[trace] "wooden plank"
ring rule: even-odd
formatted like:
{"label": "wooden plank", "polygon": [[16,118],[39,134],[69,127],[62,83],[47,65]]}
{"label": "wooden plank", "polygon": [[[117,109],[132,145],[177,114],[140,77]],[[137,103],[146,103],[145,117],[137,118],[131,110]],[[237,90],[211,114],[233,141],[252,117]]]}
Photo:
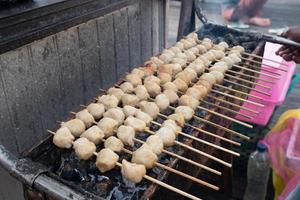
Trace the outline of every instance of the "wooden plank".
{"label": "wooden plank", "polygon": [[152,16],[151,9],[148,9],[152,7],[152,0],[142,0],[144,1],[140,1],[141,22],[141,41],[142,57],[142,61],[144,61],[150,57],[152,56],[152,29],[151,14]]}
{"label": "wooden plank", "polygon": [[[56,127],[56,120],[62,119],[63,115],[62,111],[63,107],[60,102],[61,102],[60,75],[60,66],[59,66],[57,50],[54,43],[54,36],[43,39],[30,45],[30,49],[32,60],[32,69],[34,72],[34,78],[37,83],[37,89],[38,91],[35,95],[39,102],[37,105],[41,113],[41,118],[43,122],[45,128],[52,130]],[[42,135],[47,135],[48,133],[44,131]]]}
{"label": "wooden plank", "polygon": [[113,19],[113,14],[109,14],[97,19],[98,41],[99,48],[101,61],[101,75],[102,85],[104,88],[107,87],[114,82],[116,82],[116,72],[115,59],[114,44],[114,40]]}
{"label": "wooden plank", "polygon": [[61,90],[62,98],[63,112],[64,116],[67,116],[69,112],[73,109],[78,108],[80,104],[84,103],[84,98],[83,81],[81,64],[79,51],[78,36],[77,28],[75,27],[62,32],[61,32],[56,35],[56,39],[57,49],[59,57],[59,61],[61,72],[60,71],[61,79]]}
{"label": "wooden plank", "polygon": [[11,114],[9,111],[9,106],[7,95],[4,86],[3,82],[4,80],[1,72],[0,74],[1,79],[0,84],[0,91],[1,89],[0,96],[0,121],[1,119],[0,127],[0,143],[3,145],[11,152],[15,155],[18,155],[18,148],[16,138],[16,133],[14,128],[12,119]]}
{"label": "wooden plank", "polygon": [[101,86],[101,81],[100,76],[101,78],[100,62],[99,51],[97,41],[97,30],[96,19],[87,23],[82,24],[78,27],[79,39],[79,47],[80,51],[81,63],[83,71],[83,77],[84,85],[83,83],[84,91],[84,103],[90,102],[93,97],[98,93]]}
{"label": "wooden plank", "polygon": [[116,60],[117,76],[118,79],[122,76],[127,72],[129,71],[129,54],[128,33],[128,21],[127,10],[128,9],[124,8],[113,13],[114,29],[115,49]]}
{"label": "wooden plank", "polygon": [[152,54],[155,55],[159,53],[159,24],[163,22],[161,22],[159,20],[159,9],[161,1],[162,0],[153,0],[152,3]]}
{"label": "wooden plank", "polygon": [[129,43],[130,61],[130,65],[131,69],[136,66],[142,63],[141,54],[141,44],[140,25],[140,12],[139,10],[140,8],[138,3],[128,7],[128,23],[129,39]]}
{"label": "wooden plank", "polygon": [[[28,48],[23,46],[22,48],[2,54],[0,58],[0,65],[2,70],[2,74],[4,86],[4,89],[7,95],[8,104],[9,112],[11,113],[13,125],[15,131],[19,152],[19,153],[31,147],[37,140],[41,138],[43,130],[42,122],[40,113],[38,109],[36,96],[37,92],[36,87],[38,83],[34,79],[29,57]],[[14,134],[9,132],[5,134]]]}

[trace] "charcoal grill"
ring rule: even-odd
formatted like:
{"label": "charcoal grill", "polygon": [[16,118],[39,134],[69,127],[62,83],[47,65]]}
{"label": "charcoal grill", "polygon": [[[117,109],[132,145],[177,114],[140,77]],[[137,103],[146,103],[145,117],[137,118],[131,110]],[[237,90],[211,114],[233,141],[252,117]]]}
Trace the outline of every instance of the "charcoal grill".
{"label": "charcoal grill", "polygon": [[[1,164],[13,176],[17,178],[24,183],[25,189],[26,199],[122,199],[126,198],[133,199],[159,199],[163,196],[166,199],[182,198],[181,197],[162,188],[153,183],[143,181],[135,186],[123,180],[118,168],[102,175],[95,167],[94,164],[95,158],[88,161],[79,161],[72,150],[62,150],[55,147],[51,142],[52,135],[49,135],[29,150],[23,153],[22,159],[18,159],[12,156],[1,146]],[[210,34],[208,35],[206,29],[201,29],[198,32],[199,38],[210,36],[215,42],[224,40],[233,45],[239,44],[245,47],[248,51],[255,55],[262,55],[264,43],[253,40],[253,35],[242,33],[221,26],[209,25]],[[160,161],[170,167],[187,173],[195,177],[205,177],[205,180],[217,185],[223,190],[226,190],[226,186],[230,172],[230,168],[217,166],[217,168],[222,173],[222,177],[209,173],[190,164],[168,156],[163,156]],[[202,106],[212,111],[216,111],[231,117],[236,116],[233,111],[238,112],[239,107],[232,104],[241,105],[241,101],[222,95],[216,95],[207,99],[207,101],[214,104],[202,103]],[[180,177],[163,170],[157,168],[153,168],[150,173],[152,177],[162,181],[170,183],[174,186],[183,190],[188,191],[192,183]],[[186,145],[192,146],[211,155],[217,155],[230,164],[232,160],[232,155],[220,151],[215,148],[202,144],[197,143],[190,139],[178,138]],[[207,158],[195,153],[191,153],[182,148],[175,148],[171,147],[170,151],[205,165],[215,167],[217,165]],[[193,120],[191,124],[203,130],[218,134],[220,136],[232,139],[232,134],[210,124],[203,123]],[[229,144],[217,138],[209,136],[191,128],[185,127],[184,131],[192,135],[203,139],[210,142],[230,148],[232,144]],[[226,119],[222,119],[207,112],[200,111],[196,114],[203,117],[206,120],[216,123],[226,128],[230,128],[232,122]],[[227,94],[246,98],[246,94],[238,94],[233,91],[239,87],[229,83],[225,83],[228,88],[224,90],[220,87],[219,90]],[[240,73],[244,73],[252,77],[250,81],[254,80],[255,74],[244,70],[234,69]],[[251,87],[250,82],[246,83],[235,79],[232,82]],[[249,93],[250,89],[243,88],[243,92]],[[194,191],[189,191],[191,194],[196,195]],[[231,105],[223,101],[231,101]],[[249,55],[248,59],[255,59]],[[248,67],[246,61],[243,66]],[[122,83],[122,78],[117,84]],[[236,73],[236,77],[242,77]],[[214,100],[216,96],[220,100]],[[220,33],[226,36],[223,38]],[[126,158],[125,154],[120,155]],[[157,128],[154,124],[152,128]],[[145,137],[142,133],[140,137]],[[164,114],[168,114],[167,110]]]}

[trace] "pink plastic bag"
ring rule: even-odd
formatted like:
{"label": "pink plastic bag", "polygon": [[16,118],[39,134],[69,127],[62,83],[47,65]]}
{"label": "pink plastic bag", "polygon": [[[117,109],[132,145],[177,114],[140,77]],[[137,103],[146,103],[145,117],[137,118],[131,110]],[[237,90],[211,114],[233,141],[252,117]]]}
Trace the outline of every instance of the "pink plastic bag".
{"label": "pink plastic bag", "polygon": [[284,128],[278,131],[272,130],[266,137],[264,141],[268,146],[269,155],[272,162],[272,167],[276,175],[280,177],[278,178],[283,181],[282,186],[277,182],[278,185],[274,185],[276,190],[281,187],[284,187],[284,190],[279,194],[278,199],[285,199],[287,196],[295,187],[300,181],[300,167],[297,162],[297,157],[293,157],[290,155],[297,156],[298,151],[300,153],[300,145],[294,145],[300,142],[300,119],[291,117],[284,121]]}

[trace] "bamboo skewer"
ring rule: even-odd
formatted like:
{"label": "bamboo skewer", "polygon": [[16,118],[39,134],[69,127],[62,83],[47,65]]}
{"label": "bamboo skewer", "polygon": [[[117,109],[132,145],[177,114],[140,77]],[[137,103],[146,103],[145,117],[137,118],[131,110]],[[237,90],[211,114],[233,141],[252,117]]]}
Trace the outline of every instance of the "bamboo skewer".
{"label": "bamboo skewer", "polygon": [[197,116],[195,116],[195,120],[196,119],[200,121],[204,122],[216,127],[224,130],[230,133],[240,137],[247,140],[250,140],[250,137],[246,136],[242,134],[232,130],[224,127],[220,125],[209,121],[205,119],[201,118]]}
{"label": "bamboo skewer", "polygon": [[[191,199],[197,199],[202,200],[198,198],[185,192],[174,187],[168,184],[164,183],[163,182],[151,177],[147,175],[145,175],[142,177],[153,182],[170,190],[180,194]],[[186,178],[191,178],[191,180],[195,181],[213,189],[218,190],[220,189],[218,187],[208,183],[204,181],[202,181],[198,179],[184,173],[183,173],[169,167],[163,165],[161,166],[167,167],[164,169],[172,169],[172,172],[176,173]],[[55,135],[55,132],[51,131],[52,130],[48,130],[46,131],[54,135]],[[115,164],[120,167],[122,167],[122,164],[118,162]],[[98,154],[97,152],[93,152],[94,155],[97,156],[98,156]],[[73,141],[72,143],[74,143]],[[184,176],[182,175],[184,174]]]}
{"label": "bamboo skewer", "polygon": [[247,111],[252,113],[256,115],[260,114],[259,113],[258,111],[247,108],[248,107],[241,106],[237,104],[235,104],[231,102],[221,99],[218,98],[214,96],[208,95],[206,96],[220,102],[225,103],[232,106],[239,108],[239,109]]}
{"label": "bamboo skewer", "polygon": [[[166,170],[174,173],[178,175],[193,181],[200,184],[208,187],[215,190],[219,190],[219,187],[218,187],[207,182],[200,179],[194,177],[182,172],[167,166],[162,164],[158,162],[155,162],[155,164],[156,166]],[[124,148],[121,150],[131,155],[133,154],[133,152]]]}
{"label": "bamboo skewer", "polygon": [[245,67],[239,66],[234,64],[233,66],[240,69],[244,69],[244,70],[252,72],[257,74],[266,76],[270,78],[277,79],[278,81],[279,77],[264,73],[265,72],[259,72],[255,70],[250,69]]}
{"label": "bamboo skewer", "polygon": [[247,61],[250,62],[263,65],[268,67],[278,69],[282,71],[287,72],[287,70],[281,68],[277,68],[271,65],[267,64],[254,60],[249,59],[244,57],[241,57],[242,59]]}
{"label": "bamboo skewer", "polygon": [[[224,161],[216,157],[206,153],[202,151],[187,145],[181,142],[177,141],[175,141],[175,145],[176,144],[179,146],[183,147],[192,151],[198,154],[215,161],[228,167],[232,167],[232,164]],[[146,130],[144,131],[150,134],[155,135],[156,133],[150,130]]]}
{"label": "bamboo skewer", "polygon": [[212,92],[223,95],[229,97],[245,102],[261,107],[264,107],[264,105],[259,103],[254,102],[250,100],[245,99],[238,97],[236,97],[236,96],[225,93],[212,89],[211,90]]}
{"label": "bamboo skewer", "polygon": [[[189,159],[186,158],[170,151],[168,151],[164,149],[163,148],[162,152],[174,157],[178,159],[182,160],[198,167],[204,169],[217,175],[221,175],[222,174],[221,172],[206,166]],[[133,139],[133,140],[142,144],[146,143],[145,142],[136,138]]]}
{"label": "bamboo skewer", "polygon": [[201,100],[202,102],[211,106],[215,106],[216,107],[227,111],[230,112],[234,113],[234,114],[242,116],[249,119],[253,119],[253,117],[247,115],[242,113],[240,113],[234,110],[218,105],[216,105],[207,101],[203,100]]}
{"label": "bamboo skewer", "polygon": [[244,63],[242,64],[252,68],[253,69],[255,69],[267,72],[271,74],[278,75],[276,76],[281,76],[281,74],[270,70],[270,69],[263,68],[260,66],[251,65],[247,63]]}
{"label": "bamboo skewer", "polygon": [[255,88],[250,87],[237,83],[230,81],[231,80],[224,79],[224,82],[227,82],[233,84],[234,83],[234,84],[245,88],[251,90],[255,91],[255,92],[263,94],[267,96],[271,96],[272,95],[268,93],[257,89]]}
{"label": "bamboo skewer", "polygon": [[254,76],[252,75],[246,74],[239,72],[231,70],[227,70],[226,72],[234,73],[236,74],[250,78],[253,78],[257,80],[261,80],[260,81],[272,84],[275,84],[276,82],[268,80],[266,80],[258,76]]}
{"label": "bamboo skewer", "polygon": [[[220,150],[231,154],[236,156],[240,156],[240,154],[231,150],[227,149],[217,145],[204,140],[198,138],[185,133],[181,131],[177,131],[178,133],[179,134],[191,139],[202,143],[215,148]],[[152,123],[159,126],[161,126],[163,125],[157,122],[153,121]]]}
{"label": "bamboo skewer", "polygon": [[272,88],[268,86],[266,86],[262,84],[252,81],[247,80],[240,78],[227,74],[225,74],[225,76],[236,79],[237,80],[242,81],[246,83],[250,83],[250,84],[259,86],[266,89],[271,90]]}
{"label": "bamboo skewer", "polygon": [[255,95],[249,94],[245,92],[240,91],[232,88],[229,88],[219,84],[215,84],[215,86],[219,87],[223,89],[224,89],[237,93],[251,97],[255,98],[259,100],[263,100],[264,99],[260,97]]}
{"label": "bamboo skewer", "polygon": [[201,106],[196,107],[212,114],[219,116],[226,119],[237,123],[244,126],[249,128],[253,128],[253,126],[249,124],[243,122],[227,116],[214,111],[208,109]]}
{"label": "bamboo skewer", "polygon": [[[284,63],[279,62],[271,59],[260,56],[254,54],[250,54],[246,52],[244,52],[242,53],[248,56],[250,56],[261,59],[261,60],[265,60],[273,62],[279,64],[281,64],[288,67],[288,65]],[[280,68],[273,67],[275,68],[285,72],[287,72],[287,70]]]}

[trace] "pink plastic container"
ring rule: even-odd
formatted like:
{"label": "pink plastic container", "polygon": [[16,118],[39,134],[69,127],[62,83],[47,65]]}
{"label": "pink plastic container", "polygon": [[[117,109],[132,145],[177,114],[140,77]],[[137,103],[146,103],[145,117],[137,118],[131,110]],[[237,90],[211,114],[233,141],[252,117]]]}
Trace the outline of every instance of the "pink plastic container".
{"label": "pink plastic container", "polygon": [[[293,62],[288,62],[284,61],[281,57],[276,55],[275,52],[282,46],[280,45],[267,42],[265,46],[264,53],[263,57],[279,62],[279,63],[274,62],[266,60],[263,60],[262,69],[266,69],[266,71],[262,70],[260,71],[270,75],[280,77],[277,79],[264,75],[260,75],[260,79],[268,80],[276,83],[267,83],[263,81],[259,80],[256,82],[271,88],[269,89],[256,85],[255,88],[259,90],[270,94],[270,96],[251,90],[250,94],[260,97],[262,100],[253,97],[249,97],[248,99],[258,103],[264,104],[266,107],[261,107],[248,103],[244,103],[243,106],[259,112],[260,113],[257,115],[241,109],[239,113],[241,113],[249,115],[254,117],[252,119],[246,118],[240,115],[237,115],[236,118],[237,119],[255,124],[263,125],[267,124],[274,110],[277,105],[281,105],[284,101],[293,75],[295,70],[296,64]],[[287,72],[282,71],[277,68],[287,69]],[[266,72],[271,71],[278,74],[276,75]],[[274,66],[270,68],[268,65]]]}

